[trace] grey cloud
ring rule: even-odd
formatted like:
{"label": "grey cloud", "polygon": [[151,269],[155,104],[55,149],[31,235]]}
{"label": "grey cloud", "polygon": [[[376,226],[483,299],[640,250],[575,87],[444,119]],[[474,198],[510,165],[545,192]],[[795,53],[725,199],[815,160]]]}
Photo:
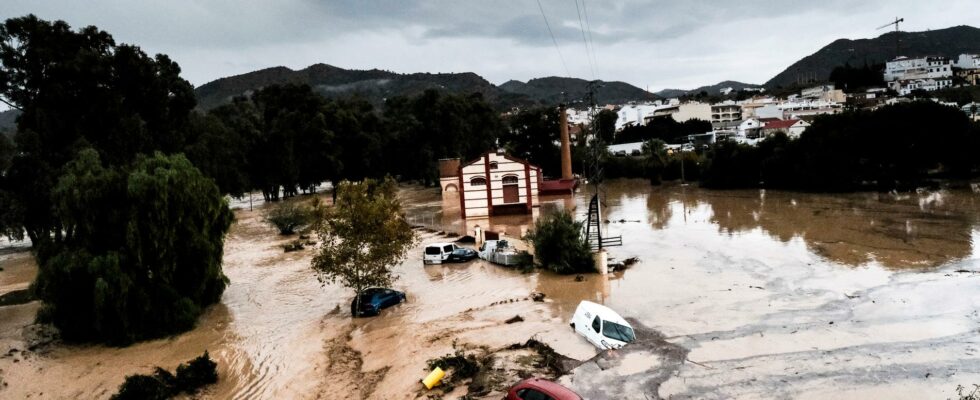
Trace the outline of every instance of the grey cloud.
{"label": "grey cloud", "polygon": [[[349,68],[379,68],[405,72],[433,71],[476,72],[497,83],[510,79],[523,79],[560,74],[561,66],[535,0],[450,1],[370,0],[180,0],[133,2],[129,0],[0,0],[0,15],[7,17],[34,13],[45,19],[64,19],[76,28],[93,24],[111,33],[120,42],[137,44],[149,53],[165,52],[182,65],[186,77],[197,85],[224,76],[277,65],[302,68],[317,61]],[[935,29],[980,21],[980,9],[973,0],[947,0],[941,5],[913,0],[751,0],[731,1],[625,0],[607,1],[585,0],[601,79],[625,81],[643,87],[697,86],[726,79],[763,82],[791,63],[838,38],[867,38],[883,33],[873,29],[896,15],[906,17],[905,30]],[[568,0],[540,0],[573,76],[591,76],[590,66],[582,61],[584,49],[575,3]]]}

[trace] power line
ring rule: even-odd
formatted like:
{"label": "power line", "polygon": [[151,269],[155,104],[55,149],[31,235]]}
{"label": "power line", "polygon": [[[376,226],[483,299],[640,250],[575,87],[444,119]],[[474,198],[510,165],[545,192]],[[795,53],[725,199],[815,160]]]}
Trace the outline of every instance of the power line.
{"label": "power line", "polygon": [[588,38],[591,49],[593,60],[593,64],[596,71],[598,71],[598,63],[596,54],[595,49],[594,42],[591,30],[589,15],[587,9],[586,0],[582,0],[582,7],[583,13],[585,17],[586,26],[588,34]]}
{"label": "power line", "polygon": [[592,51],[588,40],[586,36],[586,33],[581,11],[579,5],[578,0],[575,0],[576,9],[578,18],[580,25],[580,32],[581,32],[586,51],[586,55],[590,68],[593,81],[596,77],[595,67],[593,62]]}
{"label": "power line", "polygon": [[551,28],[540,0],[536,0],[549,33],[551,37],[565,71],[567,77],[571,77],[568,67],[565,61],[559,46]]}

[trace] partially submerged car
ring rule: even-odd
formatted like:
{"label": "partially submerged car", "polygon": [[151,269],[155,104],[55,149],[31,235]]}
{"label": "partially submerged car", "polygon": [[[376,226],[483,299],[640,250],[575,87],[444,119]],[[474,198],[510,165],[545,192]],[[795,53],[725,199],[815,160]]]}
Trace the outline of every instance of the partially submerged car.
{"label": "partially submerged car", "polygon": [[360,295],[355,297],[351,303],[351,315],[357,317],[378,315],[382,309],[390,307],[406,301],[406,296],[404,292],[386,288],[369,288],[362,291]]}
{"label": "partially submerged car", "polygon": [[575,331],[601,350],[620,348],[635,340],[635,335],[632,327],[627,321],[614,311],[602,305],[587,301],[582,301],[578,306],[572,318],[571,325]]}
{"label": "partially submerged car", "polygon": [[464,262],[472,260],[478,258],[478,253],[474,250],[468,248],[460,247],[456,247],[445,261],[446,262]]}
{"label": "partially submerged car", "polygon": [[458,246],[453,243],[433,243],[425,246],[423,254],[423,264],[440,264],[446,262],[465,262],[477,258],[478,254],[473,250]]}
{"label": "partially submerged car", "polygon": [[511,387],[505,400],[583,400],[580,396],[571,390],[553,382],[537,378],[526,379]]}

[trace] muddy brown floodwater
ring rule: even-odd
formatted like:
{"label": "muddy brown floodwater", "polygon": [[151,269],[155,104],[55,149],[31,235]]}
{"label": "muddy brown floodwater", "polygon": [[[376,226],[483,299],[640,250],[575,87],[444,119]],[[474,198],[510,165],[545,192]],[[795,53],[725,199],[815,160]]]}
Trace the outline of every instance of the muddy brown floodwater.
{"label": "muddy brown floodwater", "polygon": [[[765,191],[709,191],[690,186],[651,187],[644,182],[623,180],[605,186],[604,208],[607,234],[622,235],[624,246],[609,249],[611,258],[639,257],[633,268],[606,276],[588,275],[584,281],[543,272],[524,274],[482,262],[422,267],[421,245],[447,239],[441,234],[420,231],[420,243],[397,268],[396,288],[408,292],[408,302],[388,310],[378,317],[352,320],[345,314],[351,293],[338,285],[321,285],[308,267],[313,249],[284,254],[279,246],[288,241],[262,222],[263,206],[239,209],[225,245],[224,269],[231,282],[220,303],[209,309],[192,332],[122,348],[54,343],[35,347],[38,327],[32,324],[38,303],[0,307],[0,398],[108,398],[128,374],[151,371],[153,365],[171,368],[207,350],[219,364],[220,382],[198,396],[205,398],[413,399],[428,396],[418,382],[425,374],[425,361],[451,352],[453,341],[466,348],[499,349],[534,337],[583,364],[559,380],[589,398],[854,398],[948,398],[958,384],[980,383],[980,195],[967,191],[941,191],[906,194],[811,194]],[[584,217],[589,193],[542,197],[534,215],[460,222],[457,198],[433,190],[405,187],[400,194],[412,222],[446,232],[467,233],[476,225],[518,237],[532,226],[533,218],[565,207]],[[588,299],[608,305],[635,323],[643,339],[629,352],[599,354],[566,325],[578,301]],[[36,275],[36,264],[22,248],[0,250],[0,294],[25,288]],[[547,294],[545,303],[526,300],[535,291]],[[521,315],[524,322],[505,324],[513,315]],[[446,397],[460,397],[466,390],[458,388]],[[486,398],[500,398],[499,390]]]}

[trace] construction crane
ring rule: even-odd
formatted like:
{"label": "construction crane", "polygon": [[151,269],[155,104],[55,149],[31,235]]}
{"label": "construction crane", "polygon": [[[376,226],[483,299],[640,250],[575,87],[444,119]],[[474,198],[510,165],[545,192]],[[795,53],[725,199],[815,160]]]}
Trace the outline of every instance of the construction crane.
{"label": "construction crane", "polygon": [[896,17],[894,21],[879,27],[875,30],[880,30],[887,27],[894,25],[895,27],[895,31],[896,53],[896,58],[900,57],[899,40],[899,24],[904,22],[904,18]]}

